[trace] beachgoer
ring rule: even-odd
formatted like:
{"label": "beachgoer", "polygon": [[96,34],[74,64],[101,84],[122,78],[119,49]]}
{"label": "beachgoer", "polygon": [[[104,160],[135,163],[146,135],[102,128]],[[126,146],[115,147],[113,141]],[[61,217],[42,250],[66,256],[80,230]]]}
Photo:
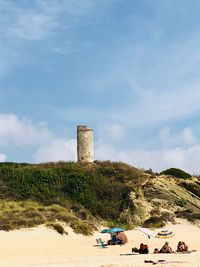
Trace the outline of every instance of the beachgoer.
{"label": "beachgoer", "polygon": [[123,244],[128,243],[128,239],[124,232],[119,232],[118,234],[117,232],[117,236],[118,242],[119,244]]}
{"label": "beachgoer", "polygon": [[180,241],[179,242],[177,246],[177,252],[188,252],[188,246],[184,243],[186,242]]}
{"label": "beachgoer", "polygon": [[149,252],[148,246],[145,244],[141,243],[140,246],[139,251],[138,249],[139,254],[148,254]]}
{"label": "beachgoer", "polygon": [[168,242],[165,242],[165,243],[161,249],[160,248],[160,253],[172,253],[173,252],[171,247],[170,247]]}
{"label": "beachgoer", "polygon": [[157,248],[155,248],[153,253],[155,254],[160,253],[159,249]]}

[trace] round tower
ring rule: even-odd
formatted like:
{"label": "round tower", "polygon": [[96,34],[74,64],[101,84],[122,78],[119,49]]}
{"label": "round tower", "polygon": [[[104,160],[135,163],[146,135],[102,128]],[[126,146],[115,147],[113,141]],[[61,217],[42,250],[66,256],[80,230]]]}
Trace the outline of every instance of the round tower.
{"label": "round tower", "polygon": [[93,131],[92,129],[87,127],[88,126],[80,125],[78,126],[77,127],[77,153],[78,161],[81,162],[93,162]]}

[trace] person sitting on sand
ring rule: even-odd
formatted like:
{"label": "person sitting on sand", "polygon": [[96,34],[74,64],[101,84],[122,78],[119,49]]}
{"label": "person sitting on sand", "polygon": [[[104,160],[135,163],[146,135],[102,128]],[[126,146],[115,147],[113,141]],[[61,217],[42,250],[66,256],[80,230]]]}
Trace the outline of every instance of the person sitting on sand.
{"label": "person sitting on sand", "polygon": [[140,247],[139,249],[135,247],[133,248],[132,249],[132,253],[146,254],[150,253],[149,252],[148,246],[142,243],[141,242]]}
{"label": "person sitting on sand", "polygon": [[188,250],[188,246],[184,243],[186,242],[180,241],[179,242],[177,246],[177,252],[181,252],[185,253],[190,252]]}
{"label": "person sitting on sand", "polygon": [[149,252],[148,246],[142,243],[140,245],[139,251],[138,249],[139,254],[148,254]]}
{"label": "person sitting on sand", "polygon": [[128,243],[128,239],[124,232],[119,232],[118,234],[117,232],[117,236],[118,242],[119,244],[123,244],[123,245],[127,243]]}
{"label": "person sitting on sand", "polygon": [[165,242],[165,243],[161,249],[160,248],[160,253],[172,253],[173,252],[171,247],[170,247],[168,242]]}

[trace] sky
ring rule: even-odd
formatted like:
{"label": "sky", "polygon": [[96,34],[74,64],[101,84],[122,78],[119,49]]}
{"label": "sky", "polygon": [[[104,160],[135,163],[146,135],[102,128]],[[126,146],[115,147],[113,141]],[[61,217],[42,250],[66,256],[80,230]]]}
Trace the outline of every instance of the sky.
{"label": "sky", "polygon": [[157,172],[173,167],[180,168],[193,174],[200,174],[200,12],[200,0],[28,0],[0,0],[0,161],[25,162],[36,163],[54,161],[76,161],[76,125],[86,125],[94,130],[94,160],[122,161],[142,169],[151,169]]}

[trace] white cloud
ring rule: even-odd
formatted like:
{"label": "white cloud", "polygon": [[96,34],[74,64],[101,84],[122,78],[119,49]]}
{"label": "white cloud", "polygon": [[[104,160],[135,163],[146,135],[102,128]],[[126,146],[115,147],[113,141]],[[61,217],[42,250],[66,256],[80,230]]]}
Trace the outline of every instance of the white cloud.
{"label": "white cloud", "polygon": [[9,113],[11,114],[0,114],[0,145],[1,147],[5,147],[13,144],[17,146],[37,145],[47,141],[53,138],[53,134],[49,131],[45,123],[39,123],[35,124],[29,120],[22,118],[18,118],[15,114]]}
{"label": "white cloud", "polygon": [[191,128],[190,127],[186,127],[188,128],[185,128],[181,134],[179,139],[181,140],[179,141],[186,145],[190,145],[195,143],[197,141],[195,137]]}
{"label": "white cloud", "polygon": [[[0,147],[4,147],[4,149],[11,147],[26,147],[28,151],[33,145],[35,147],[35,151],[33,155],[32,155],[35,162],[55,161],[64,160],[72,160],[76,161],[76,139],[66,139],[60,138],[54,135],[48,128],[46,124],[42,122],[38,123],[34,123],[29,120],[22,118],[20,118],[14,114],[0,114]],[[5,161],[7,158],[5,154],[0,154],[0,161]]]}
{"label": "white cloud", "polygon": [[169,149],[153,150],[143,149],[131,150],[120,153],[121,158],[122,162],[124,160],[129,163],[136,167],[148,169],[150,168],[154,170],[155,171],[159,171],[159,172],[165,169],[172,167],[184,168],[183,160],[184,152],[181,148],[171,148],[173,149]]}
{"label": "white cloud", "polygon": [[6,154],[0,153],[0,162],[5,162],[7,158]]}
{"label": "white cloud", "polygon": [[116,154],[116,150],[112,145],[108,144],[107,144],[101,140],[100,140],[96,142],[95,141],[94,148],[94,158],[97,160],[117,160],[116,157],[115,152]]}
{"label": "white cloud", "polygon": [[169,149],[159,149],[155,150],[145,149],[128,149],[120,150],[113,146],[106,144],[102,142],[96,143],[95,155],[95,159],[100,160],[108,160],[125,162],[133,166],[140,168],[148,169],[150,168],[154,170],[159,172],[168,168],[175,167],[180,168],[193,174],[199,174],[200,172],[199,157],[200,159],[200,144],[193,145],[187,148],[177,147]]}
{"label": "white cloud", "polygon": [[58,139],[54,139],[46,143],[40,145],[35,154],[34,155],[34,161],[37,162],[57,161],[76,161],[76,140],[74,139],[70,139],[66,140],[61,138],[56,138]]}
{"label": "white cloud", "polygon": [[189,127],[184,128],[179,134],[173,135],[172,135],[170,127],[165,127],[160,130],[159,135],[158,135],[161,142],[165,147],[170,146],[175,146],[180,145],[185,147],[186,146],[190,146],[198,142],[191,128]]}
{"label": "white cloud", "polygon": [[[14,114],[0,114],[0,147],[4,147],[4,149],[12,147],[15,150],[15,146],[20,147],[26,147],[27,151],[33,146],[35,147],[35,151],[32,156],[35,162],[55,161],[64,160],[69,160],[76,161],[76,139],[66,139],[60,138],[54,135],[48,128],[46,124],[42,122],[38,123],[34,123],[29,120],[22,118],[20,118]],[[7,158],[5,154],[0,154],[0,161],[5,161]]]}

